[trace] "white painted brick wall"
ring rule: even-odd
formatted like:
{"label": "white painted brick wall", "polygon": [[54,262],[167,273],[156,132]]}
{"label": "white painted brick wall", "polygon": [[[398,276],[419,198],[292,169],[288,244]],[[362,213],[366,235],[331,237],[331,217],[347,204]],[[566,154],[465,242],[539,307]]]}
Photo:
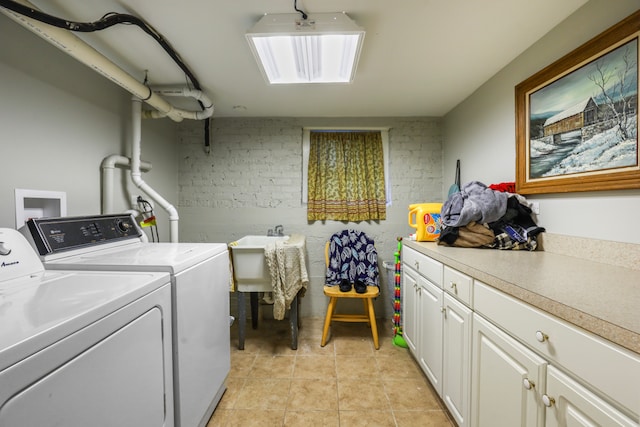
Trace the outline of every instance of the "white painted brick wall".
{"label": "white painted brick wall", "polygon": [[[322,292],[324,273],[323,243],[333,233],[346,228],[359,228],[375,238],[380,260],[392,260],[397,245],[396,236],[406,236],[413,231],[407,224],[407,206],[413,202],[443,202],[443,185],[447,188],[454,178],[442,180],[442,129],[438,118],[215,118],[212,122],[210,154],[205,153],[203,147],[203,128],[200,122],[186,121],[181,123],[178,130],[180,163],[179,172],[179,189],[180,237],[182,241],[215,242],[230,242],[248,234],[266,234],[267,230],[283,223],[286,233],[301,233],[307,237],[308,268],[311,281],[307,294],[302,301],[302,316],[323,316],[326,309],[326,299]],[[376,222],[348,223],[333,221],[309,223],[306,218],[306,209],[301,200],[302,160],[302,130],[304,126],[369,127],[390,127],[390,172],[392,192],[392,206],[387,208],[387,220]],[[380,264],[382,296],[376,302],[377,316],[390,319],[392,314],[386,287],[386,273]],[[237,312],[233,298],[231,313]]]}
{"label": "white painted brick wall", "polygon": [[184,132],[180,132],[181,162],[179,183],[180,187],[180,199],[179,206],[188,206],[226,208],[256,207],[269,208],[288,208],[300,206],[301,159],[302,153],[300,128],[296,128],[283,126],[283,120],[257,119],[251,120],[215,119],[211,130],[213,137],[210,155],[205,155],[202,148],[203,140],[202,132],[197,132],[199,126],[185,126]]}

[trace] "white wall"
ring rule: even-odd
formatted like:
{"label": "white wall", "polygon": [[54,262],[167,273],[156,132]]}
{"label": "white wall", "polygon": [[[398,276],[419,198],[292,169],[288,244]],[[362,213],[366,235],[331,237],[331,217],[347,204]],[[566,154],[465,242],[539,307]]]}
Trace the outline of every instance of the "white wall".
{"label": "white wall", "polygon": [[[303,298],[302,316],[322,316],[326,308],[326,298],[322,293],[325,271],[323,250],[326,240],[335,232],[348,228],[356,228],[364,231],[375,239],[380,260],[393,261],[399,236],[406,236],[414,230],[407,223],[409,203],[442,202],[441,138],[441,120],[432,118],[250,118],[244,119],[218,118],[213,120],[211,154],[205,155],[202,145],[202,129],[193,122],[184,122],[179,125],[180,157],[180,196],[179,209],[184,220],[180,225],[180,235],[185,239],[200,242],[230,242],[249,234],[267,235],[267,230],[279,224],[283,224],[285,233],[301,233],[307,237],[308,269],[311,281],[308,294]],[[302,205],[302,130],[304,126],[369,127],[390,127],[389,136],[392,206],[387,208],[387,220],[352,223],[338,221],[307,221],[306,205]],[[385,289],[386,277],[382,277],[383,297],[376,300],[376,313],[389,319],[392,313],[389,296]],[[382,276],[385,272],[380,264]]]}
{"label": "white wall", "polygon": [[[445,185],[453,180],[456,159],[460,159],[462,167],[461,182],[477,180],[488,184],[502,182],[515,181],[515,98],[514,89],[516,85],[637,10],[639,5],[637,0],[591,0],[488,81],[471,96],[444,117],[444,145],[443,154]],[[546,228],[548,233],[628,243],[640,244],[640,225],[638,221],[640,209],[640,190],[595,192],[529,196],[528,198],[539,202],[540,208],[538,223]]]}
{"label": "white wall", "polygon": [[[15,227],[14,188],[67,192],[67,215],[88,215],[101,213],[101,179],[100,164],[103,158],[111,154],[130,155],[129,133],[130,119],[129,95],[123,90],[0,14],[0,38],[3,42],[0,51],[0,136],[2,178],[0,182],[0,227]],[[177,198],[177,170],[175,136],[175,125],[168,120],[143,122],[143,159],[153,162],[153,170],[143,177],[174,204]],[[127,174],[122,171],[116,173],[115,196],[116,207],[121,211],[128,208],[128,192],[137,193]],[[168,240],[168,222],[164,213],[159,213],[161,224],[167,224],[160,229],[162,239]]]}

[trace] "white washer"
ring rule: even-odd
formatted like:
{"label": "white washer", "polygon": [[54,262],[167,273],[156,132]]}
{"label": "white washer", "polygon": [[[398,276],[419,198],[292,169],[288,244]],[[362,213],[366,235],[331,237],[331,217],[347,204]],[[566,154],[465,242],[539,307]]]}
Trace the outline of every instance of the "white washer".
{"label": "white washer", "polygon": [[15,230],[0,228],[0,376],[0,427],[47,426],[83,427],[90,426],[170,427],[174,425],[171,350],[171,297],[168,273],[46,271],[37,255],[22,235]]}
{"label": "white washer", "polygon": [[153,271],[169,272],[171,278],[173,305],[173,342],[175,423],[177,427],[205,426],[226,389],[225,383],[230,369],[229,286],[230,278],[229,257],[226,243],[150,243],[143,241],[143,234],[130,215],[101,215],[90,217],[60,218],[31,220],[26,224],[35,246],[43,258],[46,269]]}

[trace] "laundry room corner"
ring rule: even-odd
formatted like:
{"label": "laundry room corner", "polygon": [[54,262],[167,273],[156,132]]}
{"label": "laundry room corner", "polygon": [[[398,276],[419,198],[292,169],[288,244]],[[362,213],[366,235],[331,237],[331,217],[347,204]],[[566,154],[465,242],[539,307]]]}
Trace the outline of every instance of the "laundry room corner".
{"label": "laundry room corner", "polygon": [[[6,43],[0,51],[0,76],[2,83],[3,99],[11,99],[12,103],[0,102],[0,114],[3,118],[3,143],[11,144],[11,151],[3,151],[3,158],[17,161],[3,161],[4,180],[0,190],[0,198],[5,201],[0,206],[0,225],[8,227],[16,227],[14,189],[23,189],[65,192],[67,197],[67,212],[71,215],[95,214],[101,211],[101,163],[105,158],[114,154],[130,157],[131,95],[88,68],[0,14],[0,35],[3,40],[20,40],[20,43]],[[175,124],[169,120],[145,120],[142,125],[143,143],[143,159],[154,166],[144,177],[159,192],[175,204],[178,195],[175,132]],[[115,172],[114,199],[114,211],[120,212],[131,207],[131,196],[141,193],[127,176],[130,172],[118,167]],[[158,213],[161,240],[169,241],[169,230],[165,214],[161,209]],[[43,68],[41,60],[47,61],[47,66]],[[22,54],[26,49],[31,55]]]}

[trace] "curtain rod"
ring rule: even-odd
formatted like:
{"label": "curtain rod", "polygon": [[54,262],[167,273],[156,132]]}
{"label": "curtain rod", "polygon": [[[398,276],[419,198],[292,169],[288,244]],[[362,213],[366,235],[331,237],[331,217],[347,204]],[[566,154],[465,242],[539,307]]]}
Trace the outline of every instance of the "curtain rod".
{"label": "curtain rod", "polygon": [[388,131],[392,128],[388,127],[303,127],[303,131],[322,132],[356,132],[379,131]]}

